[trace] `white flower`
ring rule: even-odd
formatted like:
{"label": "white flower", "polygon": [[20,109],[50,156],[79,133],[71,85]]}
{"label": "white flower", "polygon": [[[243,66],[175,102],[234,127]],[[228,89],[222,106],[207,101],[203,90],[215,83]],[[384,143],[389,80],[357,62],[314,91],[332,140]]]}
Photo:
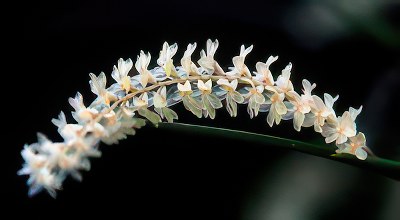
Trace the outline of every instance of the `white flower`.
{"label": "white flower", "polygon": [[305,114],[310,113],[311,109],[307,96],[300,96],[297,92],[293,91],[289,91],[291,92],[288,92],[288,97],[290,102],[293,106],[289,111],[293,113],[293,124],[296,131],[300,131],[303,124],[305,118]]}
{"label": "white flower", "polygon": [[190,95],[193,93],[193,92],[191,88],[191,85],[189,80],[186,80],[185,84],[178,83],[177,86],[179,93],[182,98],[183,103],[185,108],[190,111],[194,114],[199,118],[201,118],[202,114],[202,110],[203,108],[201,103]]}
{"label": "white flower", "polygon": [[215,72],[221,74],[225,73],[224,72],[217,62],[214,60],[214,56],[219,44],[218,40],[215,40],[215,42],[212,42],[209,38],[207,41],[207,54],[203,49],[200,53],[201,58],[198,61],[198,63],[204,70],[208,75],[212,75]]}
{"label": "white flower", "polygon": [[197,44],[195,43],[193,44],[188,44],[186,51],[185,51],[182,59],[181,60],[181,65],[188,75],[200,75],[199,71],[195,64],[193,62],[192,63],[191,56],[196,48]]}
{"label": "white flower", "polygon": [[267,63],[257,62],[256,64],[256,68],[257,72],[255,72],[256,76],[253,77],[253,79],[262,83],[266,86],[273,86],[274,84],[274,80],[271,71],[269,70],[269,66],[278,59],[278,56],[270,56],[266,62]]}
{"label": "white flower", "polygon": [[[72,112],[72,115],[75,120],[79,123],[84,123],[92,120],[98,115],[99,111],[93,108],[89,108],[85,107],[84,102],[83,104],[83,99],[82,95],[78,92],[75,97],[76,98],[71,98],[71,96],[68,100],[71,106],[74,108],[75,112]],[[66,121],[65,116],[64,114],[64,121]]]}
{"label": "white flower", "polygon": [[214,119],[216,114],[215,109],[221,108],[222,104],[218,97],[214,94],[212,94],[212,81],[210,78],[205,84],[202,80],[198,80],[197,86],[201,93],[201,102],[203,105],[203,114],[206,118],[209,115],[211,119]]}
{"label": "white flower", "polygon": [[201,80],[198,80],[198,81],[197,85],[200,91],[204,94],[210,94],[212,91],[212,83],[211,79],[209,80],[205,83]]}
{"label": "white flower", "polygon": [[166,89],[166,88],[164,85],[162,88],[161,86],[155,94],[154,92],[154,99],[153,97],[154,103],[154,107],[157,108],[162,108],[167,106]]}
{"label": "white flower", "polygon": [[315,89],[316,85],[315,83],[311,84],[307,79],[303,79],[302,81],[303,89],[302,88],[303,94],[301,95],[302,101],[303,99],[306,103],[307,101],[309,105],[312,105],[314,101],[311,92],[312,94],[312,90]]}
{"label": "white flower", "polygon": [[248,93],[244,95],[245,101],[246,102],[248,102],[247,111],[250,117],[251,118],[252,118],[258,115],[260,109],[260,105],[265,103],[265,98],[263,94],[262,94],[264,90],[264,86],[262,85],[261,85],[254,87],[254,84],[253,87],[249,89],[248,88]]}
{"label": "white flower", "polygon": [[290,81],[290,77],[291,73],[292,65],[290,62],[282,71],[281,75],[279,75],[275,83],[276,83],[276,87],[279,93],[286,93],[293,90],[294,89],[293,86],[292,82]]}
{"label": "white flower", "polygon": [[268,104],[271,104],[267,118],[267,122],[271,128],[273,126],[274,122],[278,125],[282,119],[282,116],[286,114],[287,112],[287,108],[284,103],[283,101],[285,97],[286,96],[282,93],[278,93],[276,90],[270,98],[270,100],[266,100],[267,105]]}
{"label": "white flower", "polygon": [[238,83],[238,79],[233,80],[230,82],[226,79],[220,79],[216,83],[223,89],[223,93],[220,95],[225,95],[226,104],[226,108],[231,117],[236,117],[237,115],[237,103],[242,103],[244,102],[244,98],[240,93],[236,91]]}
{"label": "white flower", "polygon": [[322,132],[322,127],[327,119],[332,121],[336,120],[336,115],[334,109],[333,111],[333,106],[339,97],[338,95],[334,98],[330,95],[326,93],[324,95],[324,101],[319,97],[315,95],[312,96],[313,100],[313,102],[311,106],[311,110],[312,114],[307,114],[303,125],[304,127],[308,127],[314,125],[314,130],[317,132]]}
{"label": "white flower", "polygon": [[173,62],[172,57],[176,54],[178,47],[176,43],[170,46],[169,45],[167,42],[164,42],[162,50],[161,49],[159,57],[157,60],[158,65],[164,68],[165,71],[167,76],[169,77],[171,74],[175,74],[175,67],[173,66]]}
{"label": "white flower", "polygon": [[148,69],[149,64],[151,60],[151,56],[149,52],[147,55],[142,51],[140,51],[140,55],[137,58],[135,65],[136,70],[139,72],[138,80],[143,88],[145,88],[148,83],[155,83],[157,82],[155,78],[150,72]]}
{"label": "white flower", "polygon": [[176,112],[169,108],[167,108],[167,99],[166,88],[164,85],[162,88],[161,86],[155,94],[154,92],[154,99],[153,97],[154,103],[154,108],[157,113],[162,117],[160,118],[166,118],[168,122],[172,123],[174,119],[177,120],[178,118],[178,114],[177,116]]}
{"label": "white flower", "polygon": [[[48,155],[48,162],[50,167],[57,167],[62,170],[62,174],[71,174],[76,180],[81,181],[83,176],[76,170],[82,168],[87,170],[90,169],[90,164],[86,159],[82,160],[82,154],[74,152],[73,154],[68,152],[72,150],[68,145],[63,142],[61,143],[53,143],[42,134],[38,134],[38,136],[40,147],[40,151]],[[85,164],[89,163],[89,165]]]}
{"label": "white flower", "polygon": [[148,94],[149,93],[145,92],[143,93],[138,97],[134,97],[133,104],[135,107],[140,108],[147,108],[149,103]]}
{"label": "white flower", "polygon": [[347,110],[342,116],[337,118],[337,120],[330,123],[326,123],[322,128],[322,134],[325,138],[326,143],[330,143],[334,141],[336,141],[336,145],[342,144],[346,142],[349,137],[352,137],[356,135],[356,126],[354,122],[351,117],[350,113]]}
{"label": "white flower", "polygon": [[186,94],[191,94],[192,92],[191,85],[189,80],[186,80],[184,84],[179,83],[178,82],[177,87],[180,92],[181,96],[188,95]]}
{"label": "white flower", "polygon": [[93,73],[90,73],[89,75],[91,79],[89,82],[90,83],[91,91],[98,96],[96,100],[92,103],[99,104],[105,104],[109,106],[111,101],[116,101],[117,97],[106,89],[106,77],[105,75],[102,71],[97,78]]}
{"label": "white flower", "polygon": [[38,193],[44,189],[46,189],[49,194],[53,197],[57,196],[55,190],[60,188],[61,183],[54,174],[52,174],[48,167],[48,159],[45,155],[38,153],[38,148],[42,147],[38,143],[30,145],[25,145],[23,150],[22,150],[21,154],[25,162],[22,169],[18,171],[18,175],[29,175],[29,178],[27,182],[30,187],[28,194],[29,196],[33,196]]}
{"label": "white flower", "polygon": [[361,160],[365,160],[367,158],[368,154],[367,152],[368,148],[366,145],[366,140],[365,135],[361,132],[359,132],[356,136],[352,137],[350,137],[348,142],[345,143],[338,146],[340,148],[339,149],[335,151],[338,153],[347,153],[355,155],[357,158]]}
{"label": "white flower", "polygon": [[118,90],[125,91],[125,93],[128,93],[131,89],[131,79],[129,75],[128,77],[128,74],[131,69],[133,65],[133,63],[131,59],[127,59],[125,62],[121,57],[118,61],[118,67],[114,65],[113,68],[112,74],[111,75],[113,79],[117,82],[116,86],[118,85],[119,88],[115,90]]}
{"label": "white flower", "polygon": [[243,76],[251,78],[251,74],[248,68],[245,64],[244,61],[246,56],[252,51],[253,47],[253,45],[247,48],[246,49],[244,45],[241,46],[240,55],[238,56],[233,57],[232,61],[234,65],[234,67],[231,71],[227,72],[226,71],[226,75],[233,77],[235,77],[233,76],[239,77]]}

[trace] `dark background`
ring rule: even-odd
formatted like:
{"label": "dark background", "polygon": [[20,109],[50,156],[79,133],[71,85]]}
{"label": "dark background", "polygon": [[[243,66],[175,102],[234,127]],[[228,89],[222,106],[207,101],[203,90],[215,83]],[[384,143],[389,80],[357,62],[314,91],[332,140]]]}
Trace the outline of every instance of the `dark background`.
{"label": "dark background", "polygon": [[[180,49],[174,60],[179,61],[187,43],[197,42],[200,49],[204,48],[207,38],[218,39],[220,43],[216,58],[223,67],[231,66],[231,58],[239,53],[240,44],[255,46],[246,63],[253,71],[256,61],[265,61],[271,55],[279,55],[279,59],[271,68],[275,78],[289,61],[293,63],[292,80],[298,92],[304,77],[317,84],[316,94],[341,94],[335,110],[340,113],[352,106],[364,105],[364,110],[358,119],[358,128],[366,134],[369,145],[376,154],[392,159],[400,160],[400,146],[398,141],[400,66],[399,4],[394,1],[355,0],[351,1],[274,1],[261,3],[250,1],[237,3],[207,1],[98,1],[38,2],[20,5],[19,9],[22,22],[18,27],[17,63],[10,75],[16,88],[10,90],[13,100],[4,118],[7,144],[4,151],[5,173],[0,199],[7,204],[0,209],[18,208],[14,215],[28,214],[35,217],[74,217],[127,216],[133,219],[308,219],[335,219],[352,216],[365,219],[395,219],[399,216],[400,192],[399,183],[371,172],[304,154],[218,138],[162,131],[149,127],[139,130],[137,135],[114,146],[102,146],[103,158],[92,160],[92,171],[84,173],[84,180],[80,184],[68,178],[55,201],[44,193],[28,199],[25,178],[15,175],[23,162],[19,153],[25,143],[35,142],[37,130],[44,133],[54,140],[61,140],[50,120],[61,111],[71,111],[67,99],[79,91],[84,95],[87,104],[95,97],[90,93],[88,72],[99,74],[102,70],[110,77],[112,67],[120,57],[135,59],[140,50],[151,51],[153,67],[163,42],[178,43]],[[185,111],[182,106],[175,106],[181,122],[237,129],[274,135],[306,141],[324,141],[310,129],[304,129],[300,134],[293,130],[290,121],[269,129],[264,114],[250,121],[244,106],[237,118],[230,118],[224,110],[218,111],[216,120],[198,119]],[[198,59],[199,49],[193,55],[193,61]]]}

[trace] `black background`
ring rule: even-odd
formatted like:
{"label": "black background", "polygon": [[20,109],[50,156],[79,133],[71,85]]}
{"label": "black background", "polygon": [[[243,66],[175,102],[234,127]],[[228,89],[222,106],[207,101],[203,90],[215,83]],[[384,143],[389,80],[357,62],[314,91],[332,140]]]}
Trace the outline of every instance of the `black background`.
{"label": "black background", "polygon": [[[7,203],[1,209],[18,208],[14,215],[27,214],[37,217],[79,216],[127,216],[133,219],[275,219],[338,219],[345,215],[368,219],[393,219],[400,211],[389,208],[400,201],[399,184],[376,174],[327,160],[266,146],[257,146],[247,143],[190,134],[162,131],[149,127],[139,130],[137,135],[114,146],[102,146],[103,158],[92,160],[92,170],[85,173],[82,184],[68,179],[55,201],[44,193],[32,198],[27,197],[26,178],[15,175],[23,162],[19,153],[25,143],[35,142],[38,130],[54,140],[60,140],[50,119],[57,116],[60,110],[71,111],[67,99],[80,90],[88,104],[93,98],[88,85],[88,72],[99,74],[102,70],[109,76],[119,57],[135,59],[140,50],[151,51],[154,66],[163,42],[178,43],[180,49],[174,60],[179,60],[187,43],[198,42],[198,48],[204,48],[207,38],[218,39],[221,44],[215,57],[223,67],[231,66],[231,57],[238,55],[240,44],[255,46],[246,63],[253,71],[256,61],[265,61],[269,55],[279,55],[279,60],[271,67],[275,78],[289,61],[293,63],[292,80],[298,92],[304,77],[317,84],[316,94],[341,94],[335,109],[341,113],[350,106],[364,106],[364,111],[358,118],[358,128],[367,135],[369,145],[376,154],[398,160],[400,156],[398,140],[399,84],[400,63],[397,19],[399,12],[399,4],[384,4],[377,11],[393,28],[392,36],[381,30],[371,14],[347,11],[342,28],[326,27],[322,19],[300,9],[313,1],[286,1],[230,3],[207,1],[167,1],[161,2],[145,1],[39,2],[24,4],[20,7],[22,22],[18,27],[19,46],[16,65],[11,76],[16,86],[10,92],[13,100],[4,117],[7,127],[5,140],[10,140],[3,155],[6,166],[1,199]],[[237,118],[230,118],[224,110],[218,111],[216,120],[197,119],[179,106],[175,106],[182,122],[237,129],[274,135],[306,141],[323,141],[312,129],[305,129],[300,133],[293,131],[290,121],[270,129],[263,114],[256,119],[250,120],[243,106]],[[314,4],[317,8],[326,7],[335,15],[340,17],[333,0]],[[309,200],[302,200],[305,195],[298,192],[316,194]],[[304,207],[306,201],[311,205],[299,210],[295,207]],[[194,60],[198,58],[199,49],[195,51]]]}

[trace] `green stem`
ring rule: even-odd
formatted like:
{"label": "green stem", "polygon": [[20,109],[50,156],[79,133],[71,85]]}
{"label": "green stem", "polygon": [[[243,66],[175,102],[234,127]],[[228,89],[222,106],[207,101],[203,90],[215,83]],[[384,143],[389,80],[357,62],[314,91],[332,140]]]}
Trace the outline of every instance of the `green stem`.
{"label": "green stem", "polygon": [[179,123],[159,123],[157,128],[171,130],[181,132],[194,133],[202,135],[222,137],[235,140],[246,141],[264,145],[273,146],[289,149],[313,155],[348,164],[368,170],[370,170],[395,180],[400,181],[400,162],[386,159],[375,156],[369,155],[366,160],[359,160],[354,155],[346,154],[335,154],[335,149],[332,147],[327,145],[323,146],[278,137],[242,131],[220,128],[187,124]]}

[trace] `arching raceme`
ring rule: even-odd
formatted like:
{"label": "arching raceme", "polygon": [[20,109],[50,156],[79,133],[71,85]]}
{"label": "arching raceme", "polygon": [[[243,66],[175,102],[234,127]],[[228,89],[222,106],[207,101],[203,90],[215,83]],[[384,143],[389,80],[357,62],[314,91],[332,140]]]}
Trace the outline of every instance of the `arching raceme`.
{"label": "arching raceme", "polygon": [[82,179],[79,170],[90,170],[89,157],[97,157],[101,156],[98,146],[100,142],[110,145],[135,134],[135,130],[145,125],[146,119],[155,125],[163,120],[173,123],[179,117],[170,107],[181,102],[185,108],[198,117],[206,117],[215,118],[217,109],[225,107],[231,117],[236,117],[238,104],[247,105],[247,112],[251,118],[258,116],[260,112],[267,112],[267,121],[270,127],[284,120],[293,120],[293,127],[298,132],[304,127],[314,127],[315,131],[325,137],[326,143],[334,142],[338,148],[336,152],[356,155],[361,160],[365,160],[367,156],[366,138],[362,132],[357,133],[355,121],[362,108],[356,109],[351,107],[340,116],[337,116],[333,108],[334,103],[338,98],[325,93],[323,99],[311,93],[316,86],[305,79],[302,82],[302,93],[296,92],[290,79],[292,64],[288,64],[275,80],[269,68],[279,57],[270,56],[266,62],[257,62],[256,71],[252,73],[245,63],[245,58],[252,50],[253,46],[246,48],[242,45],[238,56],[233,57],[233,66],[227,71],[223,70],[214,58],[219,42],[208,40],[206,51],[202,50],[196,66],[191,57],[196,47],[196,43],[188,45],[179,66],[175,66],[173,58],[178,48],[177,44],[164,43],[157,62],[158,66],[149,70],[151,55],[141,51],[132,70],[134,61],[119,59],[111,74],[114,81],[108,88],[105,73],[97,75],[90,73],[90,82],[91,91],[98,96],[88,107],[84,105],[82,95],[78,92],[75,97],[68,100],[73,109],[72,114],[76,124],[67,123],[65,115],[62,111],[57,119],[52,119],[64,141],[54,143],[42,134],[38,134],[38,142],[25,146],[21,153],[26,162],[18,175],[29,175],[28,183],[30,186],[29,195],[34,195],[45,188],[54,198],[65,177],[70,176],[78,180]]}

